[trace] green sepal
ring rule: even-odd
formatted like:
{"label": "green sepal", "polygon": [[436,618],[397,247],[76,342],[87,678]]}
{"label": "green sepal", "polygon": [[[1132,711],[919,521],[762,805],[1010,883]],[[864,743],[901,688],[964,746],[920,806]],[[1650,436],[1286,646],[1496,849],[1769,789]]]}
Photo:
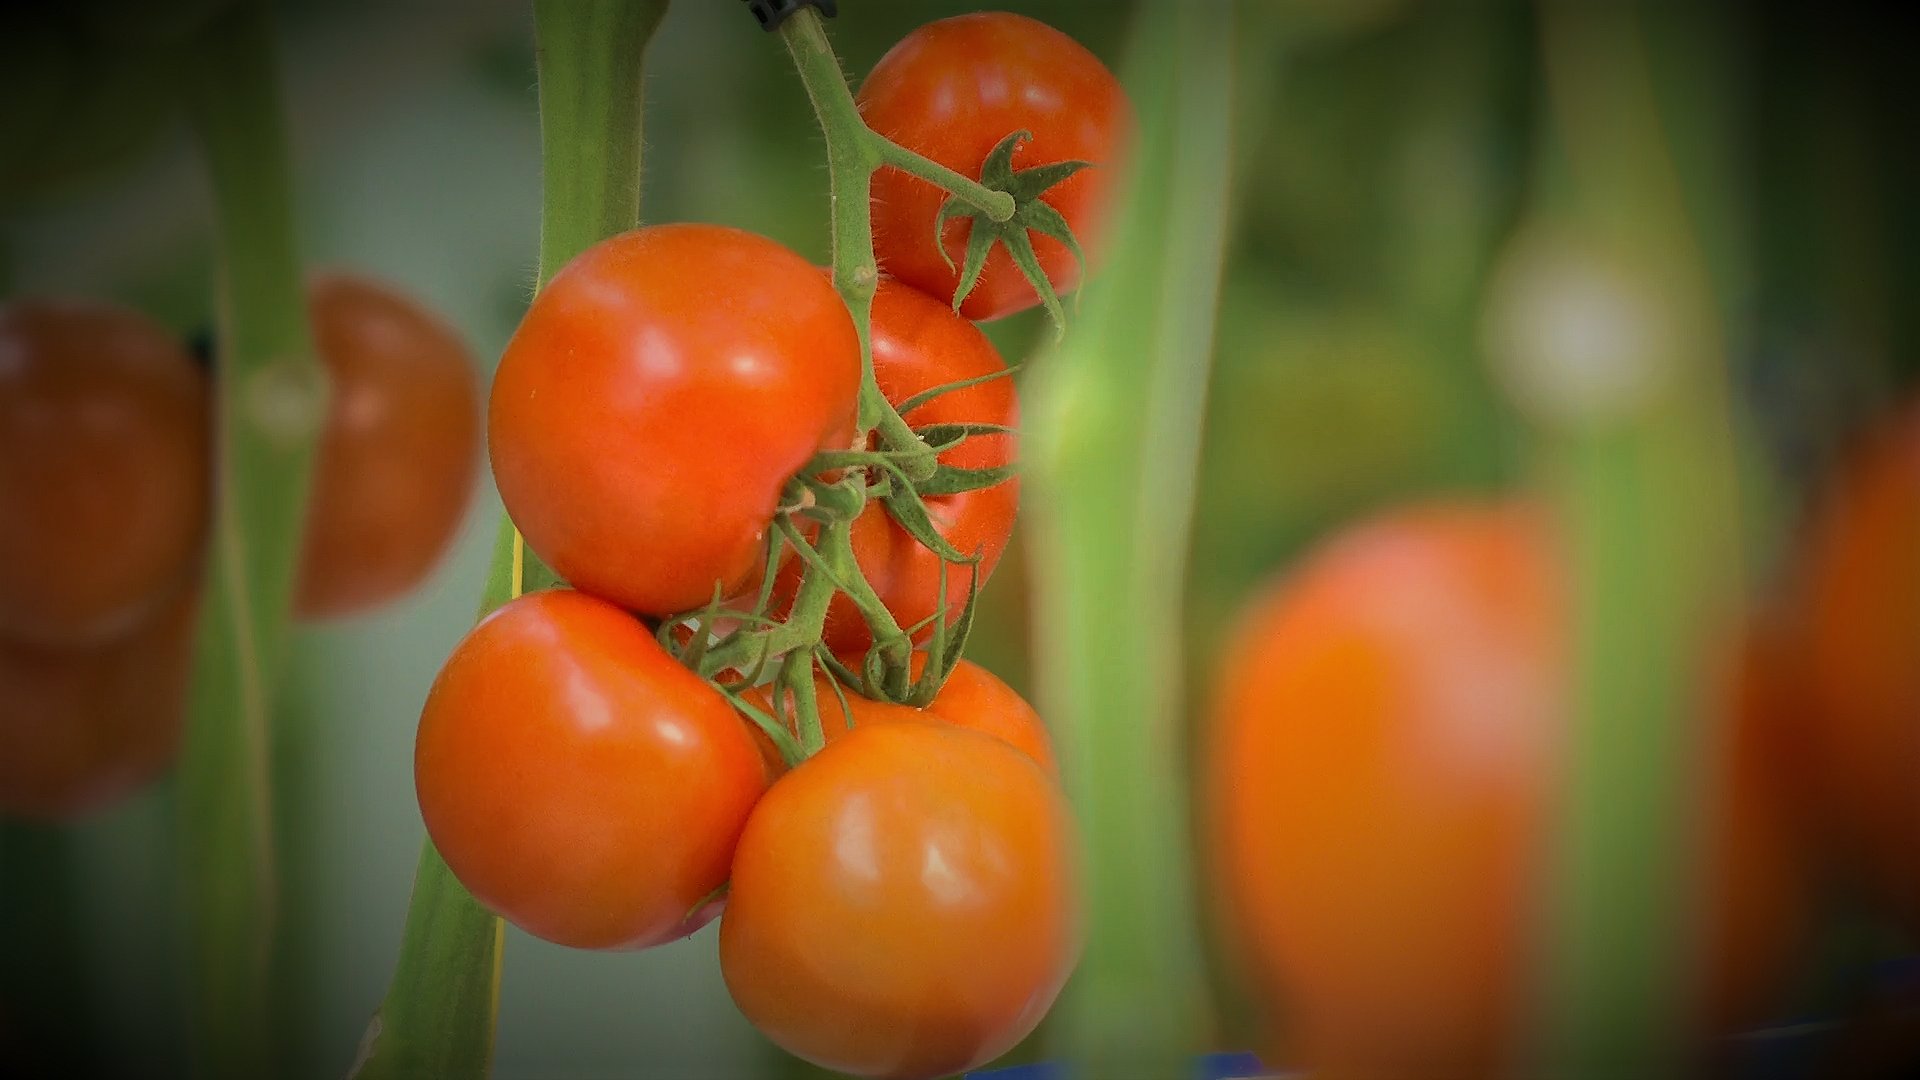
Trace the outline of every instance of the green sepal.
{"label": "green sepal", "polygon": [[984,159],[979,180],[983,186],[1013,195],[1016,209],[1006,222],[998,222],[953,195],[940,206],[934,225],[936,249],[950,271],[955,267],[945,245],[945,226],[955,218],[969,221],[967,245],[951,307],[957,312],[977,284],[994,243],[1000,242],[1036,292],[1053,321],[1057,335],[1065,333],[1065,313],[1055,289],[1040,265],[1028,233],[1038,232],[1067,246],[1084,274],[1086,261],[1083,251],[1061,213],[1040,198],[1041,194],[1093,164],[1077,160],[1048,163],[1014,171],[1011,159],[1018,147],[1032,137],[1028,131],[1016,131],[1002,139]]}
{"label": "green sepal", "polygon": [[903,480],[901,486],[882,500],[893,520],[913,538],[945,561],[970,564],[978,561],[980,556],[963,554],[938,532],[919,494]]}
{"label": "green sepal", "polygon": [[918,486],[922,496],[947,496],[994,487],[1016,477],[1019,472],[1018,462],[1002,466],[987,468],[968,468],[940,466],[932,477]]}
{"label": "green sepal", "polygon": [[911,396],[895,406],[898,413],[903,417],[920,407],[948,393],[1013,375],[1020,369],[1021,364],[1015,363],[989,373],[939,385]]}

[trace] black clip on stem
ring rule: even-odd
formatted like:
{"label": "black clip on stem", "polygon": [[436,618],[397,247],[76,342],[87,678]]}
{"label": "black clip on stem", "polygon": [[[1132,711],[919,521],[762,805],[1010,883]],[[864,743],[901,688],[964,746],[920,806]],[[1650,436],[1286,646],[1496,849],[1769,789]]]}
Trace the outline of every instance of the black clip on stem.
{"label": "black clip on stem", "polygon": [[832,18],[837,15],[837,0],[746,0],[750,10],[765,31],[773,32],[789,17],[803,8],[810,7],[817,8],[823,17]]}

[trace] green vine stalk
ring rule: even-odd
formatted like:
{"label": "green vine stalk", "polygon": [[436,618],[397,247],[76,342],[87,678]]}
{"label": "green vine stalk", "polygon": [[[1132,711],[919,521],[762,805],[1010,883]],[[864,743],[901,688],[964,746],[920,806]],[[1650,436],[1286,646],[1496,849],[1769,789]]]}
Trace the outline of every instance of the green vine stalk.
{"label": "green vine stalk", "polygon": [[326,379],[311,347],[294,232],[289,153],[283,133],[272,29],[265,4],[245,1],[225,12],[204,31],[182,73],[186,98],[202,143],[216,203],[219,279],[218,475],[211,564],[202,611],[180,779],[181,870],[190,921],[195,992],[190,1003],[199,1072],[235,1078],[267,1075],[272,1048],[269,970],[275,924],[276,885],[270,781],[270,711],[286,660],[291,598],[315,443],[325,416]]}
{"label": "green vine stalk", "polygon": [[1214,323],[1228,225],[1233,11],[1227,3],[1151,0],[1140,9],[1126,83],[1141,112],[1135,171],[1116,218],[1107,263],[1082,291],[1080,316],[1063,347],[1036,361],[1029,385],[1029,484],[1024,509],[1033,540],[1040,708],[1060,736],[1062,766],[1086,835],[1084,877],[1090,907],[1086,953],[1059,1009],[1064,1050],[1084,1076],[1184,1075],[1190,1055],[1205,1048],[1205,1009],[1191,881],[1186,776],[1178,718],[1182,587]]}
{"label": "green vine stalk", "polygon": [[[667,0],[534,0],[542,134],[543,194],[539,280],[542,286],[576,254],[601,239],[639,224],[643,53],[667,8]],[[445,1080],[484,1077],[490,1072],[499,996],[505,923],[483,908],[458,882],[429,841],[423,847],[396,969],[379,1012],[371,1023],[351,1075],[366,1080],[431,1076]],[[530,588],[552,582],[504,516],[481,606],[483,615]]]}
{"label": "green vine stalk", "polygon": [[1700,793],[1712,790],[1713,733],[1700,714],[1705,688],[1696,681],[1734,630],[1742,581],[1737,450],[1727,369],[1728,337],[1702,222],[1692,213],[1670,129],[1674,111],[1710,97],[1698,52],[1687,52],[1688,85],[1658,88],[1650,61],[1652,40],[1674,24],[1653,4],[1602,6],[1547,0],[1540,7],[1548,92],[1547,219],[1610,276],[1629,310],[1626,363],[1645,365],[1641,390],[1596,413],[1546,416],[1542,459],[1572,547],[1575,711],[1561,833],[1554,850],[1543,1026],[1536,1072],[1571,1077],[1683,1075],[1689,981],[1684,943],[1697,939],[1691,900],[1699,893]]}

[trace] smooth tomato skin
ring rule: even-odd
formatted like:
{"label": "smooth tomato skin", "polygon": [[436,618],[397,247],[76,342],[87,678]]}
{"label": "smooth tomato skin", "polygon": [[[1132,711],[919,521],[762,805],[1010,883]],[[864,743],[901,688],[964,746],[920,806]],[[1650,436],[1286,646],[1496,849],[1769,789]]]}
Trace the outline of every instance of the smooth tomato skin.
{"label": "smooth tomato skin", "polygon": [[111,642],[75,648],[50,648],[0,641],[0,816],[50,822],[69,821],[108,808],[154,780],[176,760],[182,733],[197,605],[194,591],[188,588],[165,605],[156,617]]}
{"label": "smooth tomato skin", "polygon": [[[957,664],[932,702],[922,709],[868,698],[844,687],[837,689],[829,676],[817,672],[814,681],[824,740],[831,744],[861,726],[905,720],[936,720],[996,737],[1028,756],[1051,776],[1059,775],[1050,733],[1041,717],[1026,700],[989,670],[964,659]],[[773,774],[778,775],[788,771],[772,742],[756,726],[752,729]],[[771,686],[763,685],[745,691],[744,696],[768,715],[773,715]],[[926,665],[925,653],[915,653],[910,670],[916,678]],[[789,730],[796,732],[791,713],[786,717]]]}
{"label": "smooth tomato skin", "polygon": [[98,644],[132,630],[183,588],[199,567],[210,503],[209,399],[205,379],[173,336],[137,312],[90,301],[27,299],[0,308],[0,635],[19,642],[67,646]]}
{"label": "smooth tomato skin", "polygon": [[1075,840],[1067,808],[1055,783],[1032,760],[998,739],[950,725],[912,719],[856,728],[776,782],[749,819],[735,854],[727,910],[721,922],[720,957],[724,979],[741,1012],[774,1043],[823,1067],[861,1077],[932,1078],[963,1072],[1004,1054],[1037,1025],[1069,975],[1080,949]]}
{"label": "smooth tomato skin", "polygon": [[1920,403],[1913,403],[1864,438],[1841,467],[1822,498],[1806,534],[1790,621],[1807,703],[1791,733],[1797,762],[1802,764],[1807,796],[1827,843],[1870,888],[1878,902],[1915,934],[1920,934]]}
{"label": "smooth tomato skin", "polygon": [[[1497,1074],[1519,1043],[1531,974],[1527,966],[1559,782],[1555,774],[1570,711],[1566,595],[1546,525],[1521,508],[1433,505],[1372,522],[1337,538],[1252,604],[1219,668],[1205,759],[1208,854],[1228,938],[1258,1001],[1284,1019],[1301,1063],[1337,1075],[1487,1076]],[[1715,838],[1704,851],[1711,920],[1693,935],[1700,1028],[1721,1029],[1763,1006],[1799,929],[1798,866],[1749,723],[1730,731],[1726,786],[1708,820]]]}
{"label": "smooth tomato skin", "polygon": [[489,405],[489,444],[494,475],[507,509],[534,551],[573,586],[639,612],[662,616],[707,604],[717,584],[729,595],[757,581],[768,529],[784,484],[819,449],[849,445],[860,377],[860,347],[851,318],[826,276],[771,239],[703,223],[645,227],[601,241],[563,268],[535,298],[497,368]]}
{"label": "smooth tomato skin", "polygon": [[[894,281],[883,279],[874,298],[871,323],[875,378],[885,398],[896,404],[933,387],[1004,370],[1005,365],[991,342],[977,327],[918,290]],[[885,605],[904,628],[931,618],[938,611],[943,560],[904,531],[876,500],[850,526],[855,560]],[[937,531],[959,551],[980,554],[979,581],[983,587],[997,566],[1011,536],[1018,508],[1019,481],[1010,479],[987,489],[924,499]],[[988,423],[1011,427],[1018,424],[1018,397],[1011,378],[1003,377],[942,395],[903,416],[914,427],[948,423]],[[872,633],[851,601],[841,594],[831,602],[822,640],[837,654],[856,664],[872,643]],[[1018,439],[1007,434],[972,436],[939,456],[942,464],[962,468],[997,468],[1014,461]],[[965,602],[970,570],[957,564],[946,568],[950,624],[959,618]],[[778,606],[791,602],[804,564],[790,557],[782,566],[775,593]],[[930,625],[915,636],[923,644],[933,633]]]}
{"label": "smooth tomato skin", "polygon": [[453,652],[434,684],[422,714],[415,752],[416,789],[428,833],[454,874],[483,903],[529,933],[560,944],[589,949],[643,948],[687,935],[719,910],[709,903],[697,919],[688,916],[726,880],[735,839],[768,780],[756,746],[727,701],[663,651],[644,625],[613,605],[569,589],[519,597],[483,620]]}
{"label": "smooth tomato skin", "polygon": [[308,284],[309,313],[318,352],[330,378],[329,412],[316,466],[296,594],[296,616],[309,620],[341,617],[371,610],[408,592],[425,578],[450,544],[472,499],[480,450],[480,389],[473,359],[453,328],[394,289],[365,278],[338,272],[316,275]]}
{"label": "smooth tomato skin", "polygon": [[[1068,36],[1036,20],[1016,14],[990,11],[942,19],[918,27],[881,58],[859,88],[858,99],[865,120],[881,135],[976,180],[988,154],[1005,136],[1024,129],[1033,137],[1012,155],[1013,168],[1082,159],[1095,164],[1043,193],[1042,200],[1059,211],[1090,258],[1098,251],[1114,186],[1124,170],[1134,127],[1132,108],[1119,81],[1097,57]],[[949,303],[958,287],[969,225],[950,220],[941,235],[955,269],[948,268],[933,240],[936,216],[947,195],[933,184],[885,166],[872,179],[872,215],[876,254],[885,272]],[[1002,246],[996,245],[960,311],[971,320],[992,320],[1034,307],[1041,301]],[[1066,245],[1036,233],[1030,235],[1038,258],[1056,292],[1063,294],[1078,286],[1081,269]]]}

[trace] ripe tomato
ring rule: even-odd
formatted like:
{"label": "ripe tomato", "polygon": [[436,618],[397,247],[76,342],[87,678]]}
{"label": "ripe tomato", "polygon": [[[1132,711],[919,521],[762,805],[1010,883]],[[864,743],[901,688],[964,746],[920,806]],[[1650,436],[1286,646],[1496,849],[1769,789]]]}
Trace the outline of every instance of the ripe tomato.
{"label": "ripe tomato", "polygon": [[[1105,212],[1132,138],[1133,111],[1117,78],[1090,52],[1066,35],[1034,19],[1009,13],[975,13],[946,18],[918,27],[883,56],[860,87],[858,98],[865,120],[881,135],[976,180],[989,153],[1004,137],[1024,129],[1033,137],[1012,156],[1015,170],[1074,159],[1095,164],[1047,190],[1040,198],[1062,215],[1090,256],[1098,246]],[[882,268],[900,280],[948,301],[958,286],[969,227],[965,221],[950,220],[941,236],[955,268],[950,270],[933,241],[937,213],[947,194],[932,184],[890,167],[876,172],[871,190],[875,251]],[[970,319],[989,320],[1032,308],[1040,299],[1003,247],[997,244],[960,311]],[[1077,286],[1081,269],[1068,247],[1048,237],[1030,233],[1037,258],[1057,292],[1064,293]]]}
{"label": "ripe tomato", "polygon": [[1792,621],[1808,704],[1794,729],[1796,760],[1805,764],[1811,801],[1825,820],[1830,844],[1855,866],[1892,913],[1920,935],[1920,406],[1917,402],[1859,445],[1826,494],[1808,532]]}
{"label": "ripe tomato", "polygon": [[209,507],[208,395],[203,378],[173,336],[134,311],[86,301],[22,300],[0,310],[0,636],[49,646],[97,643],[132,629],[183,588],[197,568]]}
{"label": "ripe tomato", "polygon": [[830,282],[804,259],[764,237],[713,225],[677,224],[643,228],[597,243],[560,271],[535,299],[500,363],[490,398],[489,433],[493,472],[507,509],[535,552],[572,585],[637,611],[661,616],[702,606],[720,585],[729,595],[756,579],[770,522],[785,482],[821,448],[846,446],[851,438],[860,373],[860,348],[852,320]]}
{"label": "ripe tomato", "polygon": [[108,806],[154,779],[175,760],[182,732],[196,607],[193,590],[183,590],[150,621],[109,642],[69,649],[0,642],[0,814],[46,821],[68,820]]}
{"label": "ripe tomato", "polygon": [[331,377],[331,398],[308,512],[296,606],[297,615],[311,620],[363,612],[404,594],[424,578],[450,543],[472,495],[479,451],[479,389],[472,359],[453,329],[392,289],[360,277],[332,272],[316,276],[309,284],[308,303],[317,349]]}
{"label": "ripe tomato", "polygon": [[[923,709],[871,699],[843,687],[838,690],[828,676],[817,673],[814,681],[824,738],[830,744],[861,726],[902,720],[933,719],[997,737],[1024,753],[1052,775],[1058,775],[1048,728],[1030,704],[989,670],[964,659],[953,669],[938,695]],[[777,774],[787,770],[775,747],[755,726],[753,730],[771,769]],[[771,686],[759,686],[746,691],[744,696],[766,713],[773,714]],[[925,654],[914,654],[911,671],[916,678],[925,666]],[[789,730],[796,730],[792,716],[787,717]]]}
{"label": "ripe tomato", "polygon": [[905,720],[856,728],[776,782],[749,819],[734,857],[731,887],[720,936],[721,969],[733,999],[750,1021],[782,1048],[824,1067],[862,1077],[931,1078],[962,1072],[1000,1056],[1038,1025],[1079,955],[1079,929],[1073,829],[1062,794],[1035,762],[997,739],[945,724]]}
{"label": "ripe tomato", "polygon": [[[1214,700],[1206,770],[1212,869],[1223,900],[1225,924],[1259,999],[1287,1018],[1304,1064],[1355,1075],[1492,1076],[1519,1039],[1533,930],[1569,712],[1567,599],[1544,524],[1515,508],[1429,507],[1373,523],[1336,539],[1253,605],[1222,662]],[[1797,930],[1796,866],[1750,725],[1743,717],[1731,740],[1724,792],[1710,798],[1713,841],[1704,852],[1713,892],[1697,977],[1709,1024],[1730,1024],[1761,1003]]]}
{"label": "ripe tomato", "polygon": [[[883,395],[896,404],[933,387],[1005,370],[998,352],[979,329],[923,293],[894,281],[882,281],[873,302],[871,326],[875,376]],[[903,628],[928,620],[939,610],[942,559],[898,526],[882,505],[874,501],[852,523],[852,541],[857,565]],[[985,489],[924,499],[937,532],[959,551],[980,554],[979,579],[983,585],[992,574],[1010,538],[1018,508],[1018,481],[1010,479]],[[981,422],[1013,427],[1018,421],[1018,399],[1011,379],[1004,377],[943,394],[903,416],[911,426]],[[842,595],[833,598],[822,640],[839,655],[857,661],[872,643],[871,631],[852,602]],[[958,468],[1001,468],[1014,461],[1017,440],[1011,435],[974,435],[939,456],[943,464]],[[947,567],[948,624],[960,618],[970,571],[959,565]],[[782,609],[796,590],[804,563],[790,557],[782,567],[775,594]],[[915,637],[923,643],[933,632],[930,625]]]}
{"label": "ripe tomato", "polygon": [[523,595],[484,619],[455,650],[431,688],[421,719],[414,758],[417,793],[429,835],[456,876],[483,903],[536,937],[579,948],[641,948],[687,935],[718,911],[711,904],[692,914],[726,879],[735,840],[768,779],[753,741],[727,701],[664,652],[643,624],[614,606],[578,592],[560,590]]}

